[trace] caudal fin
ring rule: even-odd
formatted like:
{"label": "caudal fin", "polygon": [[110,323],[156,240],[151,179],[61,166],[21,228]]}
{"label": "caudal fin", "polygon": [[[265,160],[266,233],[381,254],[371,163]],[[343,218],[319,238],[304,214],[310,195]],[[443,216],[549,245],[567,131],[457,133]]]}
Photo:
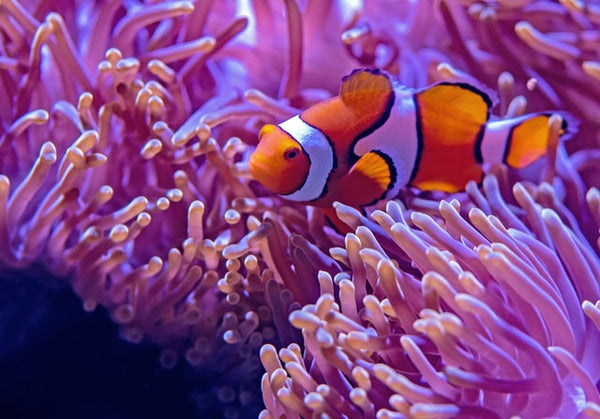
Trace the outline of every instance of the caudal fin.
{"label": "caudal fin", "polygon": [[[533,115],[515,123],[510,130],[508,136],[503,160],[508,165],[515,168],[522,168],[527,166],[545,154],[547,150],[549,140],[551,135],[549,121],[552,114],[547,113]],[[567,133],[570,128],[566,118],[561,115],[562,119],[559,136]]]}

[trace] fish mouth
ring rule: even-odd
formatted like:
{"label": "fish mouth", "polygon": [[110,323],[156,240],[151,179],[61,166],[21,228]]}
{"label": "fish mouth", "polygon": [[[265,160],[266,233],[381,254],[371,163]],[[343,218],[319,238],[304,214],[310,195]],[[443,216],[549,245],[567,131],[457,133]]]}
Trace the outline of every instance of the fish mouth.
{"label": "fish mouth", "polygon": [[271,168],[269,164],[263,159],[259,157],[255,152],[250,157],[248,164],[250,172],[253,178],[264,186],[270,191],[274,193],[278,193],[274,188],[273,182],[270,181],[271,177]]}
{"label": "fish mouth", "polygon": [[262,183],[260,179],[262,178],[265,171],[263,167],[262,169],[260,163],[256,157],[255,154],[252,154],[248,162],[249,169],[251,174],[254,179],[261,183]]}
{"label": "fish mouth", "polygon": [[268,190],[272,193],[283,195],[290,192],[290,185],[283,173],[277,173],[279,172],[273,165],[268,157],[267,158],[257,155],[257,153],[253,153],[250,158],[248,163],[250,172],[253,178],[264,186]]}

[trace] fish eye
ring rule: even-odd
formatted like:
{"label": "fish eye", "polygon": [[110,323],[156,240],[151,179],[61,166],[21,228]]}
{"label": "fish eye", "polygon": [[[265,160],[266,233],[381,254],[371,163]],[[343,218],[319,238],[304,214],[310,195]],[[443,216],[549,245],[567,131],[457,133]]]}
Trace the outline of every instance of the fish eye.
{"label": "fish eye", "polygon": [[289,161],[293,159],[299,155],[300,151],[298,148],[294,147],[286,149],[283,155],[286,160]]}

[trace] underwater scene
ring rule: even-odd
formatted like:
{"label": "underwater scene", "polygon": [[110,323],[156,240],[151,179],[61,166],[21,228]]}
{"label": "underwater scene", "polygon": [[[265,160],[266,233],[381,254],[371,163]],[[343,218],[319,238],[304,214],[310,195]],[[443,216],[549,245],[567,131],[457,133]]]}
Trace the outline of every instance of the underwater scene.
{"label": "underwater scene", "polygon": [[594,0],[0,0],[0,248],[0,418],[378,418],[600,418],[600,4]]}

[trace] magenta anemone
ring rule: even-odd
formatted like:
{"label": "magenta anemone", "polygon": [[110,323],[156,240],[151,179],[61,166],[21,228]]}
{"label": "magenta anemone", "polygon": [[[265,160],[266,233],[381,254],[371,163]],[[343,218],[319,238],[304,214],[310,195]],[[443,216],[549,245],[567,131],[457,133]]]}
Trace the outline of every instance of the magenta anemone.
{"label": "magenta anemone", "polygon": [[[260,374],[257,352],[262,345],[264,416],[399,417],[598,415],[598,364],[594,356],[598,340],[598,223],[600,219],[598,185],[599,9],[577,1],[322,1],[318,0],[216,1],[6,1],[0,6],[0,90],[6,99],[0,105],[0,268],[23,271],[39,265],[70,284],[88,310],[105,307],[127,341],[151,341],[163,347],[161,364],[171,368],[181,356],[194,366],[229,375],[228,387],[219,394],[223,403],[243,405],[239,380]],[[338,213],[355,231],[344,238],[327,227],[319,210],[291,205],[269,195],[251,179],[245,163],[262,124],[283,119],[335,93],[340,78],[359,65],[382,67],[403,83],[415,88],[440,80],[461,80],[489,86],[498,92],[497,116],[508,117],[536,110],[568,110],[579,122],[579,131],[564,147],[552,140],[548,158],[537,174],[493,169],[480,190],[474,183],[456,197],[405,191],[400,200],[383,203],[367,216],[339,205]]]}

